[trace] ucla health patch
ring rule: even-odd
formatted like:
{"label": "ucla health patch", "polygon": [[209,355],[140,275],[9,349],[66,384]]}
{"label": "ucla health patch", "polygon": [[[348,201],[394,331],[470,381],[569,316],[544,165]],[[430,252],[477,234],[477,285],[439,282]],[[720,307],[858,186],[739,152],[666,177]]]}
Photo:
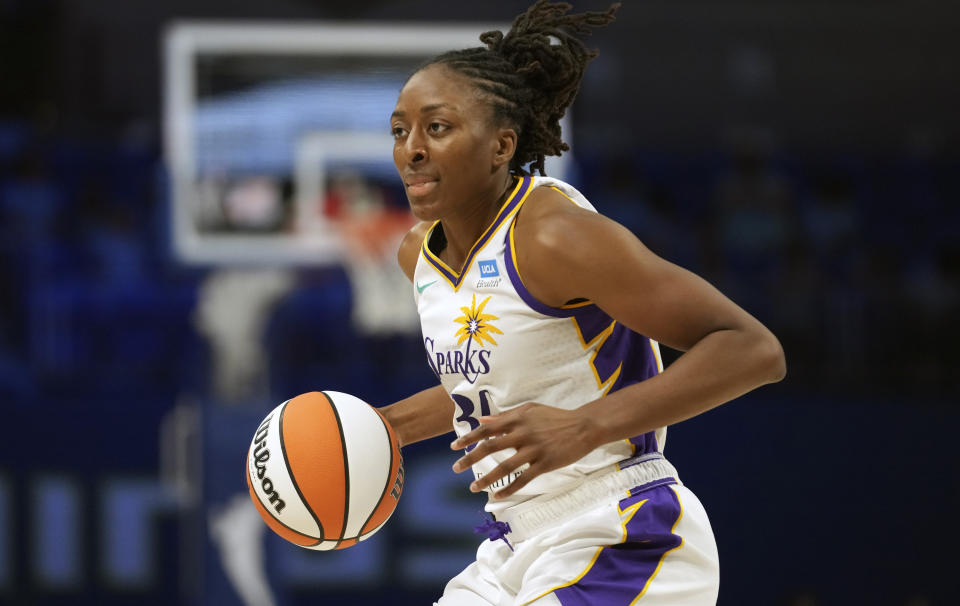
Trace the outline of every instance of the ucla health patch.
{"label": "ucla health patch", "polygon": [[478,265],[481,277],[486,278],[498,277],[500,275],[496,259],[489,260],[479,260]]}

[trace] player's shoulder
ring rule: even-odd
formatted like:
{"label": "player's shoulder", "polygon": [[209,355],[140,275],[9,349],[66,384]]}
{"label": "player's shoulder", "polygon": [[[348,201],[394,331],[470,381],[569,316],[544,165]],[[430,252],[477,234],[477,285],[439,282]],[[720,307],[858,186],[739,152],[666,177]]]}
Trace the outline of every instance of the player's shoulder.
{"label": "player's shoulder", "polygon": [[515,228],[515,238],[525,243],[527,248],[533,248],[547,254],[553,254],[572,251],[589,239],[591,234],[601,233],[606,229],[610,229],[615,223],[592,209],[582,207],[567,193],[558,187],[551,185],[537,187],[531,194],[518,215]]}
{"label": "player's shoulder", "polygon": [[409,230],[402,240],[398,250],[398,263],[408,278],[412,281],[421,247],[425,237],[433,222],[419,222]]}
{"label": "player's shoulder", "polygon": [[589,282],[599,267],[615,265],[637,251],[639,242],[634,234],[617,222],[575,202],[574,198],[585,201],[575,190],[562,191],[554,188],[541,186],[531,193],[521,210],[514,231],[513,245],[518,269],[528,290],[543,303],[556,306],[577,298],[592,298],[596,295],[581,288],[585,281]]}

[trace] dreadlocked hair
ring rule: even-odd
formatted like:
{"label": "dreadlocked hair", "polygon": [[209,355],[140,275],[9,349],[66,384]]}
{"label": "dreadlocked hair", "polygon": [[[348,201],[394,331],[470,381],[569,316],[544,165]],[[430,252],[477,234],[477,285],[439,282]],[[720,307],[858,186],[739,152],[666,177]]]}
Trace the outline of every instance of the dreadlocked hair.
{"label": "dreadlocked hair", "polygon": [[587,64],[599,53],[589,48],[576,36],[590,34],[592,29],[607,25],[614,20],[618,2],[605,11],[568,14],[572,7],[569,3],[552,3],[547,0],[538,0],[527,11],[516,17],[506,35],[496,30],[485,32],[479,38],[486,46],[447,52],[435,58],[427,65],[444,65],[469,78],[492,106],[494,119],[515,129],[518,136],[517,148],[510,165],[510,171],[520,174],[532,174],[523,168],[532,162],[531,169],[545,175],[544,163],[546,155],[559,155],[570,148],[561,138],[560,120],[576,96]]}

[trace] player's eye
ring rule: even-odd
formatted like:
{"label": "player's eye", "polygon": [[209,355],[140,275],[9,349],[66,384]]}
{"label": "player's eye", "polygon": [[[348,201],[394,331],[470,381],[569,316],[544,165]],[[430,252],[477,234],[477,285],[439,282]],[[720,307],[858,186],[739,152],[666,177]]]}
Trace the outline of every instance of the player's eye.
{"label": "player's eye", "polygon": [[406,135],[406,130],[402,127],[398,126],[391,127],[391,134],[395,140],[401,138]]}
{"label": "player's eye", "polygon": [[443,132],[449,127],[444,124],[437,122],[433,122],[428,125],[429,132],[436,134]]}

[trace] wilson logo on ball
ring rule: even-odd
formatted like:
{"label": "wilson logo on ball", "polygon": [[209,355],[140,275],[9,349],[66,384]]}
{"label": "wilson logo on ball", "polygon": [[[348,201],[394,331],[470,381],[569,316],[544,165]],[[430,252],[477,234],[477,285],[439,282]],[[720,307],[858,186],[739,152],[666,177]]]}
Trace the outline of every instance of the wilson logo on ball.
{"label": "wilson logo on ball", "polygon": [[398,500],[401,494],[403,489],[404,473],[404,468],[401,461],[394,484],[393,488],[390,493],[392,497],[396,500]]}
{"label": "wilson logo on ball", "polygon": [[280,498],[274,487],[272,480],[266,476],[266,464],[270,457],[270,451],[266,446],[266,440],[270,422],[273,416],[271,413],[263,422],[258,429],[254,439],[254,449],[253,456],[256,470],[255,473],[261,484],[261,487],[270,504],[272,504],[277,512],[281,513],[285,506],[285,502]]}

